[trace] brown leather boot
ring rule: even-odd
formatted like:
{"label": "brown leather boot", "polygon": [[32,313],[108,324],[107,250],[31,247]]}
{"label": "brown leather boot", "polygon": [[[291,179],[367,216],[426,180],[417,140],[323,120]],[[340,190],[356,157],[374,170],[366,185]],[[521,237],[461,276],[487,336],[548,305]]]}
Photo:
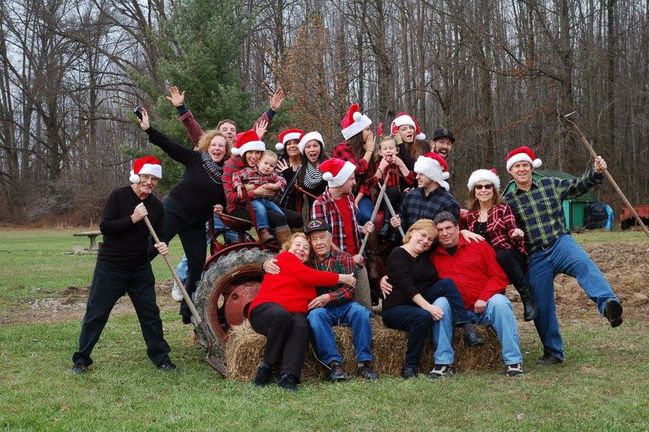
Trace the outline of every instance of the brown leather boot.
{"label": "brown leather boot", "polygon": [[277,227],[275,230],[275,237],[277,241],[280,246],[291,237],[291,232],[290,228],[286,225],[285,226]]}
{"label": "brown leather boot", "polygon": [[275,240],[273,236],[267,228],[263,228],[265,229],[259,229],[259,240],[264,243],[271,242],[269,241]]}

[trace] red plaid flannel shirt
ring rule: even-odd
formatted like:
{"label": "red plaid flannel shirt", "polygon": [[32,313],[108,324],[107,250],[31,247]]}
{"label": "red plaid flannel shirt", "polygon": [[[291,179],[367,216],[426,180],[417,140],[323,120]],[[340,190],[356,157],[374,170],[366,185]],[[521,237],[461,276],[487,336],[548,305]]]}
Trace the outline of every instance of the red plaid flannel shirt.
{"label": "red plaid flannel shirt", "polygon": [[234,155],[224,163],[222,178],[221,178],[226,199],[226,212],[229,213],[238,207],[239,201],[236,190],[233,186],[232,179],[234,174],[246,167],[241,157]]}
{"label": "red plaid flannel shirt", "polygon": [[416,175],[413,170],[409,170],[408,176],[404,177],[399,169],[395,164],[391,164],[387,167],[383,173],[380,180],[376,176],[377,171],[378,173],[379,160],[376,165],[375,175],[372,176],[372,186],[378,188],[378,183],[379,181],[383,182],[384,180],[387,185],[386,188],[396,188],[401,190],[400,179],[403,178],[406,183],[411,186],[414,184]]}
{"label": "red plaid flannel shirt", "polygon": [[[357,267],[355,265],[352,255],[344,251],[332,249],[326,257],[321,259],[316,256],[309,260],[308,266],[318,270],[335,272],[341,274],[356,274]],[[331,301],[341,303],[353,300],[355,292],[354,287],[344,284],[339,284],[332,287],[315,287],[318,294],[324,291],[329,297]]]}
{"label": "red plaid flannel shirt", "polygon": [[[514,241],[511,237],[512,233],[517,227],[516,220],[510,207],[505,202],[492,207],[488,212],[487,229],[490,236],[489,240],[494,249],[518,249],[521,253],[526,254],[524,239],[516,239]],[[465,219],[465,223],[468,229],[472,232],[479,215],[479,210],[471,210],[466,213]]]}
{"label": "red plaid flannel shirt", "polygon": [[280,183],[281,190],[278,193],[286,187],[286,180],[280,175],[275,172],[267,175],[261,174],[258,172],[257,168],[246,167],[232,174],[232,188],[236,191],[239,185],[246,185],[250,184],[255,186],[255,188],[249,191],[248,194],[252,200],[254,197],[253,191],[260,186],[267,183]]}
{"label": "red plaid flannel shirt", "polygon": [[371,193],[369,185],[367,183],[369,171],[369,164],[364,158],[356,159],[351,144],[350,146],[346,141],[337,145],[332,152],[332,158],[338,158],[353,163],[356,167],[355,173],[357,185],[359,184],[358,193],[363,193],[364,196],[371,197]]}
{"label": "red plaid flannel shirt", "polygon": [[[330,193],[329,188],[313,202],[311,215],[312,219],[320,219],[325,220],[331,229],[333,242],[339,249],[344,250],[344,230],[343,226],[345,222],[354,224],[354,232],[356,245],[360,248],[360,230],[355,216],[352,221],[343,221],[335,202]],[[352,194],[347,194],[342,198],[347,200],[352,216],[356,213]]]}

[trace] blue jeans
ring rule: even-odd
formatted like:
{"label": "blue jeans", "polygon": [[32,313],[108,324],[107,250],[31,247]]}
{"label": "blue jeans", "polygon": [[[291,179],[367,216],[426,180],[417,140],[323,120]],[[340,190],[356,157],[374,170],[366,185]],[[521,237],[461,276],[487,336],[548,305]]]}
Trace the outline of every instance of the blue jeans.
{"label": "blue jeans", "polygon": [[374,206],[371,199],[368,197],[363,197],[360,201],[358,206],[358,210],[356,212],[356,216],[359,227],[370,221]]}
{"label": "blue jeans", "polygon": [[523,360],[520,348],[519,336],[517,326],[516,317],[513,311],[511,302],[503,294],[495,294],[487,301],[487,305],[484,312],[479,314],[469,310],[469,314],[474,324],[492,326],[496,331],[502,350],[502,358],[505,365],[521,364]]}
{"label": "blue jeans", "polygon": [[408,335],[407,350],[403,366],[418,368],[422,351],[427,337],[432,337],[434,349],[433,360],[436,365],[449,365],[454,363],[454,353],[452,345],[453,337],[453,319],[450,305],[445,297],[440,297],[432,303],[443,310],[445,316],[440,320],[436,322],[428,312],[418,306],[404,304],[392,307],[383,311],[382,316],[384,324],[389,328],[407,331]]}
{"label": "blue jeans", "polygon": [[562,273],[576,278],[579,285],[590,299],[595,302],[600,313],[604,314],[607,302],[611,300],[618,300],[609,283],[601,272],[586,253],[574,240],[568,233],[559,237],[555,243],[547,249],[536,252],[530,255],[529,262],[528,278],[537,303],[538,315],[534,322],[538,333],[545,350],[560,359],[564,359],[563,344],[559,326],[554,298],[554,278],[556,274]]}
{"label": "blue jeans", "polygon": [[327,365],[333,361],[343,362],[343,358],[337,348],[335,338],[332,327],[336,325],[346,325],[351,327],[357,362],[371,361],[373,357],[371,350],[372,330],[370,323],[371,312],[359,303],[355,301],[351,301],[341,304],[332,304],[311,310],[307,316],[307,320],[313,333],[318,359]]}
{"label": "blue jeans", "polygon": [[272,211],[280,215],[284,216],[284,223],[281,223],[274,228],[281,226],[287,226],[286,217],[280,207],[268,198],[254,198],[251,202],[256,218],[256,224],[258,229],[269,229],[270,225],[268,217],[268,211]]}

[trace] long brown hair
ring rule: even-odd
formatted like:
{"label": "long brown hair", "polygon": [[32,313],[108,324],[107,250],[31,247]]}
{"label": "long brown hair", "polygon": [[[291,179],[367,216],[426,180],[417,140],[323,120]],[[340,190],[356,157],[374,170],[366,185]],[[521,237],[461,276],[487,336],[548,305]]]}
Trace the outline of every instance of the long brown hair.
{"label": "long brown hair", "polygon": [[[465,203],[467,209],[472,210],[479,210],[480,206],[479,202],[475,195],[475,186],[469,191],[467,199]],[[492,207],[500,204],[504,202],[500,193],[491,182],[493,192],[492,203]]]}

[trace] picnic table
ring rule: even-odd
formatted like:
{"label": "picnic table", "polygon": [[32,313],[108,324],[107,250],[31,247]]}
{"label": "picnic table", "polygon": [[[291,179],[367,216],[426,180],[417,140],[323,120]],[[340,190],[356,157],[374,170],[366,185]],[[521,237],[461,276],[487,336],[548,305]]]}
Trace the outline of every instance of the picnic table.
{"label": "picnic table", "polygon": [[97,251],[98,247],[96,238],[100,235],[103,234],[99,231],[86,231],[84,232],[74,233],[73,236],[78,236],[82,237],[85,236],[89,237],[90,241],[89,251]]}

